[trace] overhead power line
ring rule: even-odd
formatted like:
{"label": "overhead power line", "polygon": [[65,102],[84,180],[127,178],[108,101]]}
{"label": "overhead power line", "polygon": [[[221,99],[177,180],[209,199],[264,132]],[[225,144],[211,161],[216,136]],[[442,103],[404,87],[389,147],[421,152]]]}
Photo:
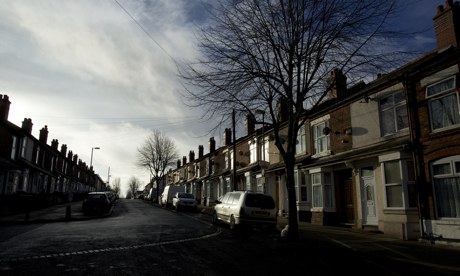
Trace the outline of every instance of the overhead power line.
{"label": "overhead power line", "polygon": [[177,61],[160,45],[150,34],[134,17],[130,14],[128,10],[123,7],[119,2],[118,0],[114,0],[121,9],[131,18],[142,31],[146,34],[148,38],[156,44],[172,61],[177,64]]}

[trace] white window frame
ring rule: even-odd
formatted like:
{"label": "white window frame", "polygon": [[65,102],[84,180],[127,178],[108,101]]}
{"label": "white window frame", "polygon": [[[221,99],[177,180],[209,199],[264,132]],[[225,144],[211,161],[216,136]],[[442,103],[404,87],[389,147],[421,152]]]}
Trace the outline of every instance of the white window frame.
{"label": "white window frame", "polygon": [[[457,85],[455,76],[451,76],[440,81],[430,85],[426,86],[426,99],[428,100],[428,104],[430,117],[430,125],[432,131],[440,131],[460,126],[460,105],[458,93],[456,90]],[[450,120],[454,120],[449,125],[445,125],[445,123],[439,123],[444,125],[438,126],[433,117],[438,115],[445,116],[447,113],[443,107],[441,110],[433,110],[433,105],[436,103],[451,97],[454,97],[452,105],[453,111],[451,115],[455,116]]]}
{"label": "white window frame", "polygon": [[301,125],[299,128],[297,135],[296,151],[296,155],[305,154],[306,154],[306,130],[305,125]]}
{"label": "white window frame", "polygon": [[[456,155],[440,159],[430,164],[430,168],[432,177],[432,182],[436,215],[440,219],[449,219],[460,220],[460,192],[458,192],[458,186],[460,186],[460,155]],[[448,165],[449,171],[436,174],[435,166]],[[443,183],[440,181],[448,181],[449,179],[453,183]],[[438,185],[442,185],[441,189],[438,189]]]}
{"label": "white window frame", "polygon": [[[381,124],[381,129],[382,137],[394,134],[409,128],[408,114],[407,109],[405,94],[404,89],[396,92],[389,94],[379,99],[379,108]],[[385,129],[384,127],[386,123],[392,121],[392,129]],[[398,122],[400,118],[405,118],[405,125],[399,126]],[[402,99],[398,103],[396,95],[401,95]],[[388,106],[383,107],[385,99],[388,99]],[[403,112],[404,114],[400,113]]]}
{"label": "white window frame", "polygon": [[12,136],[12,145],[11,156],[10,156],[12,160],[16,160],[16,156],[18,148],[18,138],[16,136]]}
{"label": "white window frame", "polygon": [[269,162],[270,158],[269,157],[269,138],[270,137],[266,136],[262,139],[264,139],[261,151],[262,153],[260,160],[264,161]]}
{"label": "white window frame", "polygon": [[[329,125],[330,115],[327,115],[312,121],[310,124],[312,129],[313,140],[314,148],[314,152],[313,157],[315,158],[323,156],[326,156],[331,154],[330,147],[330,133],[326,134],[322,132],[324,131],[319,131],[320,126],[322,126],[321,129],[325,129],[327,126],[329,129]],[[320,151],[320,145],[324,140],[325,144],[325,148]]]}
{"label": "white window frame", "polygon": [[309,198],[308,187],[307,175],[304,170],[299,169],[295,169],[294,174],[295,185],[296,195],[296,199],[297,203],[302,202],[309,202]]}
{"label": "white window frame", "polygon": [[311,191],[312,211],[335,211],[335,203],[333,175],[333,171],[325,170],[320,168],[308,171],[311,185]]}
{"label": "white window frame", "polygon": [[249,146],[249,150],[250,154],[249,159],[249,163],[252,164],[256,163],[258,161],[257,154],[257,150],[258,146],[257,139],[253,139],[248,142]]}
{"label": "white window frame", "polygon": [[[411,159],[401,158],[396,159],[389,159],[382,162],[381,161],[382,180],[384,187],[385,208],[390,209],[410,209],[417,208],[416,200],[415,187],[415,183],[414,164]],[[386,169],[389,163],[398,164],[398,181],[394,182],[389,182],[386,176]],[[392,194],[392,196],[398,196],[398,201],[401,204],[397,204],[389,202],[391,199],[389,196],[390,191],[396,187],[400,187],[399,195],[397,194]]]}
{"label": "white window frame", "polygon": [[256,177],[256,191],[260,193],[265,193],[265,184],[266,180],[265,176],[261,174],[257,174]]}
{"label": "white window frame", "polygon": [[229,156],[230,152],[228,151],[224,153],[224,168],[225,170],[229,169],[230,165],[229,167],[229,160],[230,160]]}

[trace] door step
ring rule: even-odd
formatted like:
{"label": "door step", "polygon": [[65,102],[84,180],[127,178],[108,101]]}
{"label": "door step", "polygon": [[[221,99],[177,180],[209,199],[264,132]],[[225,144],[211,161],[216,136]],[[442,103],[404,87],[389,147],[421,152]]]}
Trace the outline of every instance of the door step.
{"label": "door step", "polygon": [[370,232],[380,232],[377,225],[362,225],[362,230]]}

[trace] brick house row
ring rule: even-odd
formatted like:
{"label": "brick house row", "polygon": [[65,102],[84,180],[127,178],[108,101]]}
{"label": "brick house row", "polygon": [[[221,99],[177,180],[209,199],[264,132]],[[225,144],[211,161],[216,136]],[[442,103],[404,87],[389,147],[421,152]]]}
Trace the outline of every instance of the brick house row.
{"label": "brick house row", "polygon": [[86,163],[79,159],[77,154],[67,150],[67,145],[63,144],[59,147],[58,139],[53,139],[48,146],[48,127],[44,126],[40,131],[38,140],[32,134],[32,128],[33,124],[31,118],[24,118],[21,128],[8,121],[9,110],[11,103],[7,95],[0,95],[0,187],[1,209],[2,213],[18,211],[25,206],[18,206],[26,201],[17,199],[22,195],[23,200],[27,194],[28,202],[44,206],[81,198],[86,192],[106,190],[106,185],[99,175],[95,174],[92,168],[88,167]]}
{"label": "brick house row", "polygon": [[[445,239],[460,239],[460,141],[460,91],[458,81],[459,75],[460,52],[458,48],[460,9],[458,2],[447,1],[445,7],[439,6],[434,23],[438,48],[390,73],[380,76],[372,82],[347,87],[346,76],[339,70],[333,70],[330,77],[336,84],[329,94],[329,99],[313,110],[309,110],[308,118],[300,130],[298,136],[295,173],[298,216],[298,220],[323,225],[345,225],[361,229],[373,229],[405,239],[415,239],[429,235],[441,236]],[[231,137],[232,129],[225,129],[222,147],[216,148],[214,138],[209,139],[209,152],[205,155],[203,145],[198,146],[198,156],[192,151],[177,162],[177,168],[168,172],[165,179],[167,185],[184,185],[199,198],[202,205],[209,205],[226,192],[234,189],[259,191],[270,194],[275,198],[280,217],[287,216],[288,208],[284,166],[273,140],[270,129],[262,127],[256,130],[253,122],[249,116],[246,121],[246,134],[233,143]],[[233,170],[233,158],[237,167]],[[279,116],[282,120],[284,115],[280,111]]]}

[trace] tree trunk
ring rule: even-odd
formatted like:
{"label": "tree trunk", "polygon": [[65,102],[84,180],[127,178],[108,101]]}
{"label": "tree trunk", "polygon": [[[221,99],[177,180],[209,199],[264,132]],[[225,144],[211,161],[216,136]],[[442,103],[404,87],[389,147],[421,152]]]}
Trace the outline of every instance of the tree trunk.
{"label": "tree trunk", "polygon": [[294,176],[294,172],[295,158],[287,156],[284,159],[285,164],[286,180],[286,184],[288,195],[288,222],[289,228],[288,235],[288,239],[293,240],[298,240],[298,218],[297,211],[296,196]]}

